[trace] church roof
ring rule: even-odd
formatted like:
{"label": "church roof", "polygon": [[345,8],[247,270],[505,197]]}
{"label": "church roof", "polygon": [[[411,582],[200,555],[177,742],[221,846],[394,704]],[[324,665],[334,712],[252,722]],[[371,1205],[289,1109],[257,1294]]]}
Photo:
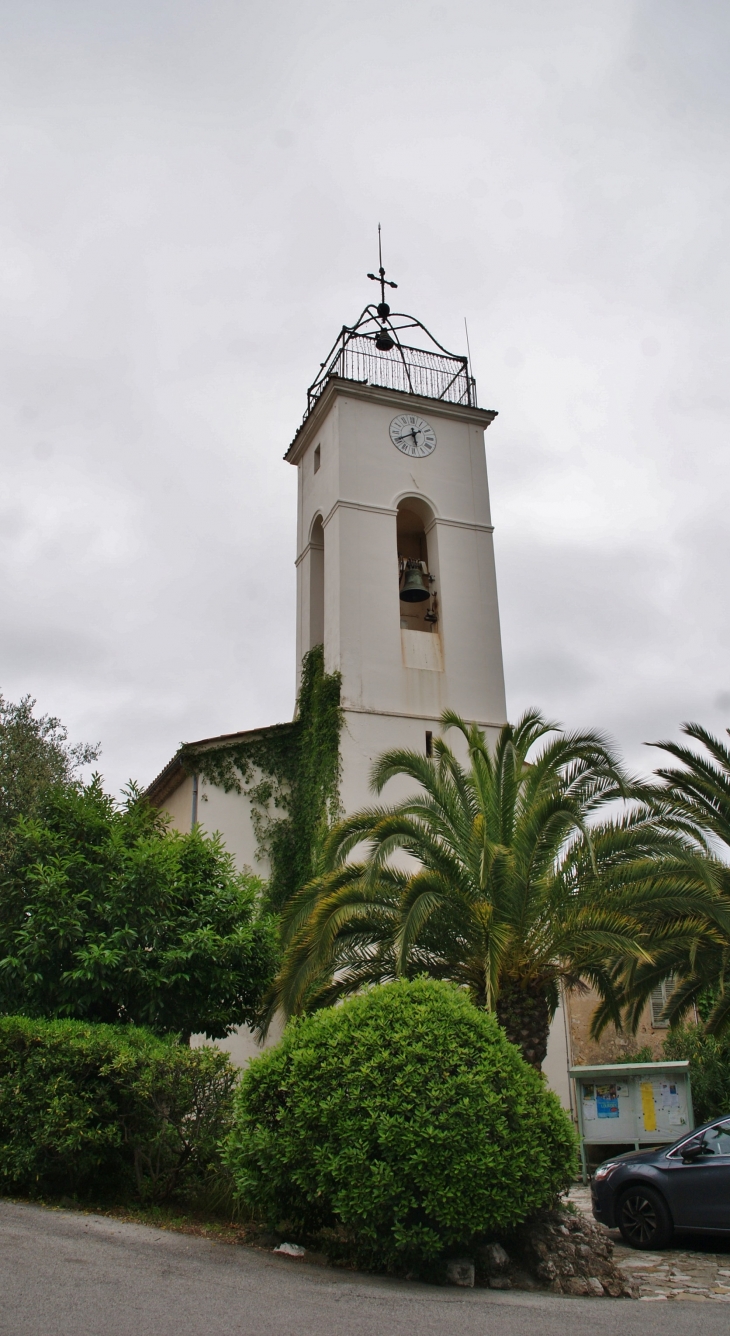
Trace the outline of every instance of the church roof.
{"label": "church roof", "polygon": [[293,725],[292,721],[254,729],[219,735],[184,744],[163,769],[152,781],[145,791],[145,795],[152,804],[159,807],[180,785],[191,772],[182,762],[183,750],[189,755],[191,751],[202,753],[206,751],[222,749],[228,745],[233,746],[243,741],[253,741],[273,734],[291,731]]}

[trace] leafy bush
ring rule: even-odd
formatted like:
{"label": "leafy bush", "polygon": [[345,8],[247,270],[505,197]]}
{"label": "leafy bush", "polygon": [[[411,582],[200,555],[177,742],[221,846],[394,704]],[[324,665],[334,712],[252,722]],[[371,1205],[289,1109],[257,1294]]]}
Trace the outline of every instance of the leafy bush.
{"label": "leafy bush", "polygon": [[540,1076],[525,1063],[492,1016],[476,1008],[463,993],[447,983],[420,979],[383,986],[289,1025],[278,1045],[252,1062],[242,1077],[227,1157],[239,1196],[251,1207],[301,1238],[334,1230],[349,1237],[359,1264],[407,1270],[471,1240],[515,1225],[546,1204],[567,1184],[575,1167],[575,1140],[570,1121]]}
{"label": "leafy bush", "polygon": [[163,1033],[205,1032],[213,1039],[255,1019],[260,999],[275,970],[278,952],[275,919],[259,912],[261,884],[256,877],[239,875],[220,841],[197,830],[184,834],[166,829],[160,814],[132,790],[126,805],[120,808],[103,790],[98,776],[89,786],[55,786],[42,794],[35,817],[18,817],[0,861],[0,1014],[72,1018],[103,1023],[130,1022]]}
{"label": "leafy bush", "polygon": [[689,1059],[692,1096],[696,1123],[700,1124],[720,1116],[730,1116],[730,1033],[720,1038],[705,1033],[702,1025],[689,1025],[671,1032],[663,1044],[664,1057],[672,1060]]}
{"label": "leafy bush", "polygon": [[219,1144],[231,1125],[233,1087],[238,1074],[225,1053],[213,1048],[192,1049],[159,1039],[142,1029],[14,1017],[0,1018],[0,1192],[92,1196],[106,1200],[133,1197],[143,1201],[190,1200],[204,1192],[221,1170]]}

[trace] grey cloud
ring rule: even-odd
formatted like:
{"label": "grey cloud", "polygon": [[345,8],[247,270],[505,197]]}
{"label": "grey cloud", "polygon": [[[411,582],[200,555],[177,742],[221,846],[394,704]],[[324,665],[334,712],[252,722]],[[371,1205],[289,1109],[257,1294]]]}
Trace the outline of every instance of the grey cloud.
{"label": "grey cloud", "polygon": [[378,219],[403,308],[415,311],[446,345],[461,348],[466,313],[481,402],[501,414],[487,435],[510,711],[534,702],[569,723],[605,726],[643,769],[656,762],[642,744],[694,716],[719,729],[727,723],[728,342],[728,8],[715,0],[691,9],[677,0],[587,7],[578,0],[462,0],[446,8],[406,0],[381,12],[327,0],[282,0],[263,9],[246,0],[132,0],[124,6],[36,0],[0,9],[0,151],[5,175],[0,205],[0,620],[0,689],[12,696],[34,691],[43,709],[63,715],[75,737],[102,738],[109,783],[150,779],[182,739],[290,717],[294,690],[295,474],[280,460],[302,415],[306,388],[337,332],[368,301]]}

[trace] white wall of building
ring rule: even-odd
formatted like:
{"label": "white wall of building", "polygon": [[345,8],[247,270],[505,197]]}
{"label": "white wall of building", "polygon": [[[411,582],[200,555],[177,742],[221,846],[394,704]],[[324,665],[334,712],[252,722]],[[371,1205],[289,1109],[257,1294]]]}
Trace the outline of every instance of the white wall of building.
{"label": "white wall of building", "polygon": [[[287,456],[299,469],[298,546],[298,659],[311,647],[311,627],[318,622],[313,613],[323,592],[326,670],[341,672],[345,726],[342,742],[342,804],[348,812],[370,801],[369,774],[373,759],[389,746],[409,746],[424,751],[426,729],[437,733],[439,716],[447,706],[493,731],[506,721],[506,710],[484,435],[491,413],[337,380],[328,386]],[[425,518],[430,571],[435,575],[440,619],[432,633],[401,629],[401,616],[407,609],[399,598],[396,522],[399,504],[416,507]],[[389,434],[390,422],[408,407],[434,426],[437,448],[424,459],[407,457],[395,448]],[[320,534],[324,533],[323,591]]]}
{"label": "white wall of building", "polygon": [[[265,880],[269,875],[270,869],[267,859],[259,860],[257,856],[257,842],[252,820],[250,804],[243,793],[227,792],[209,783],[204,777],[200,776],[198,782],[197,820],[202,830],[209,835],[220,833],[227,849],[232,855],[238,871],[251,871]],[[187,774],[172,794],[165,799],[164,808],[170,817],[173,828],[185,832],[191,830],[193,807],[193,777]]]}
{"label": "white wall of building", "polygon": [[542,1068],[545,1077],[549,1086],[559,1097],[562,1105],[568,1112],[573,1113],[571,1084],[568,1072],[571,1062],[569,1047],[569,1034],[566,1022],[566,1012],[563,996],[561,991],[561,999],[550,1029],[547,1052]]}

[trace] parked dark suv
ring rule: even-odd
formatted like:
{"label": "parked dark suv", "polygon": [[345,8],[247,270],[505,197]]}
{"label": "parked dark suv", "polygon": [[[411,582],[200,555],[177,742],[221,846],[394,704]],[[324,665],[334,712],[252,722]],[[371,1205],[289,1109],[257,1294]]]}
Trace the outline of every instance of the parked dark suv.
{"label": "parked dark suv", "polygon": [[674,1230],[721,1233],[730,1232],[730,1117],[706,1124],[671,1146],[633,1152],[611,1158],[596,1169],[591,1180],[593,1214],[596,1220],[610,1227],[618,1227],[627,1243],[638,1249],[660,1249],[670,1242]]}

